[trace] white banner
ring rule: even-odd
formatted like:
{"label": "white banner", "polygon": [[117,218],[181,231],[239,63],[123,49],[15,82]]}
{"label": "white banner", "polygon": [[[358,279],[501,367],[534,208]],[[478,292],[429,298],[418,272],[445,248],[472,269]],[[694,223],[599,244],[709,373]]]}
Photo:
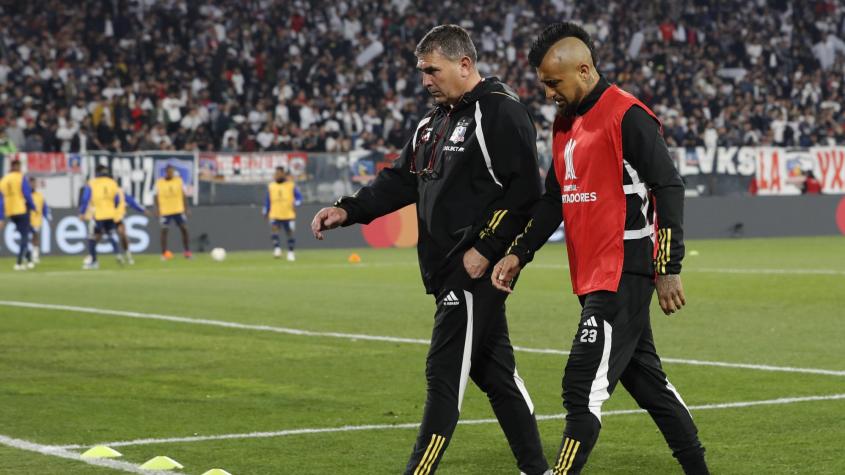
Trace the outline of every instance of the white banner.
{"label": "white banner", "polygon": [[[810,176],[819,182],[822,194],[845,194],[845,145],[807,148],[785,147],[719,147],[708,149],[704,147],[676,148],[670,150],[680,173],[687,183],[687,188],[703,192],[710,188],[712,194],[743,192],[762,195],[800,195],[805,182]],[[714,186],[721,188],[713,191]]]}
{"label": "white banner", "polygon": [[815,147],[808,149],[797,149],[778,147],[761,147],[756,149],[756,170],[755,179],[757,195],[796,195],[800,194],[805,181],[811,174],[820,184],[822,194],[845,194],[845,147],[833,146],[831,147]]}

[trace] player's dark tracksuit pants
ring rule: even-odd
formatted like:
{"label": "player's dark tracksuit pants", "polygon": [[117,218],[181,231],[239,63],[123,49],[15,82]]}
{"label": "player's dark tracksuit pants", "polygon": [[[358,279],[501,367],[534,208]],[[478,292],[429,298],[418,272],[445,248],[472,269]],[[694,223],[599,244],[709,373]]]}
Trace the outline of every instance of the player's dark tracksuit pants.
{"label": "player's dark tracksuit pants", "polygon": [[20,235],[19,250],[17,257],[17,264],[21,265],[28,251],[29,237],[31,229],[30,226],[30,217],[28,211],[27,213],[10,216],[10,220],[15,224],[17,230]]}
{"label": "player's dark tracksuit pants", "polygon": [[472,281],[461,266],[446,280],[446,284],[435,294],[437,306],[433,331],[426,365],[427,395],[423,418],[414,448],[404,473],[408,475],[434,474],[457,424],[467,382],[470,378],[487,394],[495,414],[507,438],[520,470],[529,475],[538,475],[548,470],[533,412],[533,404],[522,380],[517,373],[513,351],[509,338],[504,305],[507,295],[493,288],[489,274]]}
{"label": "player's dark tracksuit pants", "polygon": [[697,436],[697,429],[685,404],[680,395],[666,377],[655,349],[649,315],[649,307],[654,291],[654,283],[651,277],[623,273],[618,292],[597,291],[581,297],[582,311],[579,325],[566,366],[563,381],[563,400],[567,413],[563,441],[553,464],[553,474],[558,475],[580,473],[597,439],[600,430],[602,405],[611,395],[619,380],[641,407],[646,410],[657,424],[674,455],[689,473],[697,473],[687,468],[698,460],[703,464],[703,448]]}

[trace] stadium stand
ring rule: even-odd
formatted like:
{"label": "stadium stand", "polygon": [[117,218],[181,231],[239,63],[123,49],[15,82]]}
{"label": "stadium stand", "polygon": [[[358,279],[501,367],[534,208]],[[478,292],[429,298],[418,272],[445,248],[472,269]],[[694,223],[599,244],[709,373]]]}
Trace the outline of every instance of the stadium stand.
{"label": "stadium stand", "polygon": [[436,9],[412,0],[370,1],[222,1],[210,6],[192,2],[137,0],[67,2],[39,1],[3,3],[0,38],[0,141],[5,151],[166,150],[292,150],[341,152],[364,149],[387,152],[401,147],[427,104],[415,70],[414,45],[436,23],[455,22],[471,30],[479,52],[479,68],[483,74],[499,76],[514,87],[531,107],[538,126],[540,154],[547,154],[547,139],[555,110],[545,100],[526,59],[528,44],[541,27],[552,20],[577,19],[597,40],[600,72],[647,102],[663,120],[669,146],[761,145],[804,146],[845,142],[845,40],[845,6],[842,1],[732,0],[586,2],[510,0],[470,3],[444,2]]}

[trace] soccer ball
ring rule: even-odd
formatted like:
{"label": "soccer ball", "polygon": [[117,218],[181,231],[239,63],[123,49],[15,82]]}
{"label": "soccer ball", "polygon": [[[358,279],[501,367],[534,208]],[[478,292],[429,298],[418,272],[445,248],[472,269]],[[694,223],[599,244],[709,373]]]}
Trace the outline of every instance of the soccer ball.
{"label": "soccer ball", "polygon": [[221,262],[225,260],[226,256],[226,251],[224,248],[218,247],[213,249],[212,249],[210,253],[211,258],[215,261]]}

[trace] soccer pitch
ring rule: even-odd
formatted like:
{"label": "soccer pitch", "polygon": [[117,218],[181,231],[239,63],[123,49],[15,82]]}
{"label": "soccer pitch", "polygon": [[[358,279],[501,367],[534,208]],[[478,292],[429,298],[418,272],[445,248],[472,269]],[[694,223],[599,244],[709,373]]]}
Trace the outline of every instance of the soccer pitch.
{"label": "soccer pitch", "polygon": [[[101,271],[80,271],[81,257],[46,257],[36,271],[12,273],[12,259],[0,258],[0,474],[76,474],[143,473],[136,467],[156,455],[167,455],[186,466],[180,473],[200,474],[216,466],[233,474],[394,474],[402,472],[415,436],[425,397],[424,363],[435,304],[420,283],[415,250],[366,250],[359,265],[346,263],[350,250],[303,250],[295,263],[272,259],[269,252],[232,253],[220,264],[201,254],[191,261],[160,262],[157,256],[136,256],[137,265],[120,267],[109,254],[102,256]],[[652,325],[669,377],[691,407],[714,474],[845,474],[845,307],[845,238],[688,241],[683,277],[688,305],[679,315],[666,318],[652,302]],[[519,371],[535,403],[547,458],[553,459],[563,430],[560,380],[566,355],[578,323],[579,305],[570,290],[564,247],[550,244],[525,271],[507,307]],[[606,406],[602,432],[585,474],[650,474],[681,473],[657,429],[620,385]],[[443,474],[516,474],[518,469],[484,395],[470,384],[459,425],[439,469]],[[106,443],[124,454],[100,468],[73,457],[97,443]]]}

